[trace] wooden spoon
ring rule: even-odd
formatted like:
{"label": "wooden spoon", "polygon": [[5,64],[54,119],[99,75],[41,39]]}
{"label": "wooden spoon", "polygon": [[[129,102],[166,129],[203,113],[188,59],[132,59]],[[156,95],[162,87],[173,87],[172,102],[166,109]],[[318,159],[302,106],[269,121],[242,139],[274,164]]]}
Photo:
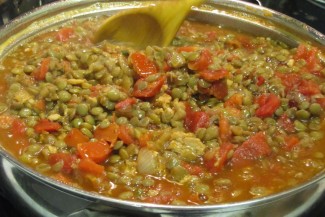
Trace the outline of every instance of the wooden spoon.
{"label": "wooden spoon", "polygon": [[167,0],[169,1],[149,2],[148,6],[126,10],[109,17],[100,27],[94,35],[94,42],[97,43],[107,39],[117,42],[128,43],[133,46],[143,48],[149,45],[165,46],[169,45],[177,32],[180,26],[189,12],[192,6],[198,6],[205,0]]}

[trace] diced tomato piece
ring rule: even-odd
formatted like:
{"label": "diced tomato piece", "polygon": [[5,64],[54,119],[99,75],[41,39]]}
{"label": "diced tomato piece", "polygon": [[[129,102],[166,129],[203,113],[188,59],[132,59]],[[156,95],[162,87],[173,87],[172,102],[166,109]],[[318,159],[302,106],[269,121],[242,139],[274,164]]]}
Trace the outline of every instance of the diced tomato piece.
{"label": "diced tomato piece", "polygon": [[251,49],[255,47],[255,46],[251,41],[251,37],[249,37],[245,35],[238,35],[236,38],[244,48],[249,49]]}
{"label": "diced tomato piece", "polygon": [[224,167],[228,159],[228,153],[234,149],[234,145],[230,143],[222,143],[219,148],[216,148],[208,151],[204,156],[204,163],[207,168],[210,172],[221,172]]}
{"label": "diced tomato piece", "polygon": [[26,125],[24,121],[20,119],[16,118],[14,120],[13,118],[11,130],[13,137],[17,139],[17,138],[21,138],[26,136]]}
{"label": "diced tomato piece", "polygon": [[280,127],[286,131],[286,132],[291,133],[295,132],[295,129],[293,121],[286,115],[288,114],[285,114],[281,115],[277,122]]}
{"label": "diced tomato piece", "polygon": [[285,143],[282,145],[284,145],[283,148],[288,151],[290,151],[296,147],[299,143],[299,141],[300,141],[298,137],[294,135],[287,135],[289,136],[285,136],[284,139]]}
{"label": "diced tomato piece", "polygon": [[192,52],[197,50],[197,47],[189,46],[185,46],[181,47],[177,47],[176,50],[179,52]]}
{"label": "diced tomato piece", "polygon": [[203,49],[205,50],[202,50],[199,57],[195,60],[188,63],[188,65],[189,69],[193,70],[200,71],[207,69],[208,67],[212,62],[212,56],[211,52],[207,49]]}
{"label": "diced tomato piece", "polygon": [[217,32],[215,31],[210,31],[208,32],[207,33],[207,37],[205,41],[210,42],[214,41],[215,39],[216,41],[217,36]]}
{"label": "diced tomato piece", "polygon": [[213,82],[209,90],[210,95],[212,95],[218,99],[221,100],[225,98],[228,94],[228,87],[225,79],[221,79],[223,80],[220,80]]}
{"label": "diced tomato piece", "polygon": [[48,132],[57,132],[62,127],[60,123],[54,122],[47,119],[40,119],[36,125],[35,124],[34,129],[37,133],[41,133],[45,131]]}
{"label": "diced tomato piece", "polygon": [[183,162],[181,165],[192,175],[198,175],[203,172],[203,168],[201,166],[188,163]]}
{"label": "diced tomato piece", "polygon": [[160,182],[158,188],[157,186],[157,190],[159,190],[159,192],[158,194],[154,196],[150,196],[144,199],[144,202],[156,204],[170,204],[176,197],[178,191],[179,193],[179,187],[171,182]]}
{"label": "diced tomato piece", "polygon": [[272,116],[274,113],[279,107],[281,103],[279,97],[272,93],[270,94],[263,94],[257,98],[257,103],[259,104],[259,108],[256,111],[256,116],[263,118]]}
{"label": "diced tomato piece", "polygon": [[221,115],[219,119],[219,132],[220,138],[223,143],[227,142],[231,139],[232,133],[230,128],[230,124],[227,118],[224,117],[224,115]]}
{"label": "diced tomato piece", "polygon": [[251,38],[245,35],[237,35],[234,39],[228,40],[225,43],[225,44],[227,47],[231,47],[235,49],[240,48],[246,48],[248,50],[252,49],[256,46],[252,43],[251,42]]}
{"label": "diced tomato piece", "polygon": [[206,128],[209,120],[209,115],[208,117],[207,113],[200,111],[196,111],[198,112],[193,112],[186,116],[184,124],[185,124],[185,126],[189,131],[194,132],[198,129],[201,128]]}
{"label": "diced tomato piece", "polygon": [[10,137],[8,137],[10,145],[10,150],[17,154],[21,153],[21,150],[25,147],[29,145],[29,142],[28,137],[26,133],[26,127],[25,123],[22,119],[16,118],[17,117],[2,114],[1,116],[0,114],[0,129],[3,130],[9,130],[8,135]]}
{"label": "diced tomato piece", "polygon": [[51,59],[49,58],[43,58],[39,67],[33,72],[33,78],[34,76],[35,80],[40,81],[45,80],[46,74],[48,72],[50,64]]}
{"label": "diced tomato piece", "polygon": [[112,143],[110,144],[114,144],[116,141],[118,137],[119,131],[119,127],[116,123],[112,123],[107,127],[105,128],[97,127],[94,132],[94,138],[96,138],[98,140],[102,140]]}
{"label": "diced tomato piece", "polygon": [[164,61],[163,63],[162,70],[165,72],[171,71],[172,70],[172,66],[169,65],[167,61]]}
{"label": "diced tomato piece", "polygon": [[98,141],[100,142],[91,142],[79,143],[77,146],[78,155],[82,158],[88,158],[92,160],[96,163],[101,163],[105,161],[108,157],[112,150],[111,146],[107,143],[103,141]]}
{"label": "diced tomato piece", "polygon": [[144,89],[140,89],[139,86],[141,82],[147,82],[144,77],[137,80],[134,86],[133,95],[134,97],[143,98],[149,98],[154,96],[159,93],[166,80],[166,76],[161,76],[156,80],[152,82],[148,82],[148,84],[146,88]]}
{"label": "diced tomato piece", "polygon": [[258,76],[257,79],[257,83],[255,83],[259,86],[263,85],[265,82],[265,78],[262,76]]}
{"label": "diced tomato piece", "polygon": [[285,74],[278,73],[276,74],[280,79],[281,77],[282,84],[285,85],[287,93],[289,91],[291,91],[297,89],[298,89],[299,92],[306,96],[310,96],[321,93],[320,92],[320,89],[318,84],[314,81],[310,80],[306,80],[302,79],[300,75],[295,73]]}
{"label": "diced tomato piece", "polygon": [[131,134],[130,130],[126,125],[122,125],[119,127],[119,131],[118,138],[122,140],[124,144],[130,145],[131,144],[135,144],[135,140]]}
{"label": "diced tomato piece", "polygon": [[92,97],[96,97],[100,94],[101,90],[103,87],[102,86],[97,84],[98,85],[92,86],[90,88],[90,92],[91,90],[90,96]]}
{"label": "diced tomato piece", "polygon": [[263,94],[261,95],[257,98],[256,99],[257,104],[261,106],[262,105],[266,103],[268,96],[267,94]]}
{"label": "diced tomato piece", "polygon": [[281,79],[281,83],[286,87],[286,92],[288,92],[295,89],[300,83],[301,81],[301,76],[296,73],[287,73],[289,74],[276,73],[276,76],[280,78]]}
{"label": "diced tomato piece", "polygon": [[241,105],[242,107],[243,99],[243,95],[238,93],[234,94],[230,97],[230,98],[225,101],[224,106],[226,108],[228,107],[240,109]]}
{"label": "diced tomato piece", "polygon": [[130,55],[130,59],[134,69],[138,76],[143,77],[145,77],[149,75],[157,73],[157,68],[154,62],[150,60],[147,56],[139,52],[135,52]]}
{"label": "diced tomato piece", "polygon": [[303,44],[299,44],[299,45],[296,50],[296,53],[294,57],[296,59],[305,59],[307,57],[308,53],[307,47]]}
{"label": "diced tomato piece", "polygon": [[105,170],[104,166],[100,165],[96,163],[90,159],[86,158],[82,159],[80,159],[80,161],[78,165],[78,169],[83,172],[88,173],[90,173],[94,175],[99,176],[103,175]]}
{"label": "diced tomato piece", "polygon": [[132,105],[136,103],[138,101],[134,98],[128,98],[124,100],[117,103],[116,102],[115,109],[115,110],[122,111],[123,111],[127,110],[132,109]]}
{"label": "diced tomato piece", "polygon": [[228,87],[226,81],[226,79],[222,79],[220,80],[214,81],[209,88],[204,88],[199,85],[198,84],[198,88],[199,92],[205,95],[211,95],[215,97],[220,100],[224,99],[228,94]]}
{"label": "diced tomato piece", "polygon": [[50,165],[53,165],[61,161],[63,162],[63,165],[61,171],[67,174],[71,173],[73,170],[72,166],[75,161],[76,161],[76,157],[72,155],[69,153],[54,153],[49,155],[48,161]]}
{"label": "diced tomato piece", "polygon": [[308,53],[308,55],[306,59],[307,65],[306,64],[307,69],[311,71],[315,70],[318,64],[319,64],[319,60],[317,56],[318,50],[317,48],[313,47]]}
{"label": "diced tomato piece", "polygon": [[317,67],[320,61],[318,57],[317,58],[318,49],[315,47],[311,47],[309,50],[304,44],[300,44],[297,49],[296,53],[294,57],[297,61],[297,59],[302,59],[306,61],[306,68],[311,71],[315,70]]}
{"label": "diced tomato piece", "polygon": [[235,164],[242,165],[253,160],[256,160],[262,157],[264,157],[270,155],[272,151],[267,142],[265,134],[263,132],[259,132],[251,136],[241,145],[234,151],[231,161]]}
{"label": "diced tomato piece", "polygon": [[148,145],[148,140],[149,142],[151,138],[151,134],[149,133],[145,133],[145,134],[141,136],[138,140],[139,140],[139,145],[142,147],[147,147]]}
{"label": "diced tomato piece", "polygon": [[57,36],[57,40],[62,41],[60,42],[65,42],[69,40],[74,34],[74,29],[69,27],[63,27],[65,28],[61,28],[58,32]]}
{"label": "diced tomato piece", "polygon": [[45,111],[46,107],[45,101],[43,100],[37,100],[35,103],[35,108],[39,111]]}
{"label": "diced tomato piece", "polygon": [[223,69],[218,70],[214,70],[204,69],[206,70],[199,71],[199,73],[200,77],[209,82],[213,82],[224,78],[228,76],[229,74],[229,72],[227,70]]}
{"label": "diced tomato piece", "polygon": [[64,140],[66,144],[70,147],[77,147],[78,144],[87,142],[89,141],[89,137],[82,133],[79,129],[75,128],[73,128],[66,136]]}
{"label": "diced tomato piece", "polygon": [[318,84],[315,82],[311,80],[302,80],[298,88],[299,92],[306,96],[311,96],[313,95],[318,94],[320,93],[320,89]]}
{"label": "diced tomato piece", "polygon": [[186,104],[186,115],[184,121],[184,125],[186,129],[192,132],[194,132],[198,129],[201,128],[205,128],[208,126],[210,117],[209,116],[206,112],[200,111],[193,111],[189,104]]}

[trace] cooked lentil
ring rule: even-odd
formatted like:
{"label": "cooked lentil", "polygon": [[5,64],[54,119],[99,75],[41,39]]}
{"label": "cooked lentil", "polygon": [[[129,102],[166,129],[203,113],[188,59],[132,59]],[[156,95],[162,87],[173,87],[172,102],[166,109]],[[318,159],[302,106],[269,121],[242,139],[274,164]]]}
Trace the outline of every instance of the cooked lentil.
{"label": "cooked lentil", "polygon": [[291,48],[280,42],[264,37],[256,37],[221,28],[185,21],[170,47],[147,47],[144,51],[106,41],[98,45],[91,43],[91,35],[103,18],[92,18],[88,20],[74,21],[41,34],[20,45],[1,60],[0,97],[0,132],[1,144],[21,161],[39,172],[65,183],[104,195],[122,199],[162,204],[183,205],[215,204],[247,200],[276,193],[305,182],[325,168],[324,128],[323,124],[325,103],[324,58],[321,50],[307,43],[303,43],[296,48]]}

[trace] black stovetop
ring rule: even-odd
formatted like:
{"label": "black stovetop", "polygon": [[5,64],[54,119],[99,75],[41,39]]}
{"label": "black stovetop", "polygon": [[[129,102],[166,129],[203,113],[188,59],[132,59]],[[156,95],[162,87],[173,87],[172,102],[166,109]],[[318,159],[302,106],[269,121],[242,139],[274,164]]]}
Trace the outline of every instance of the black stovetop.
{"label": "black stovetop", "polygon": [[[325,0],[259,0],[262,4],[264,6],[283,13],[295,18],[311,26],[324,34],[325,34]],[[57,0],[0,0],[0,26],[5,23],[22,13],[44,4],[52,2]],[[7,200],[1,188],[1,182],[0,185],[0,216],[5,217],[26,217],[23,210],[20,210],[15,207],[14,201]],[[322,201],[314,205],[303,217],[321,217],[325,216],[325,197]],[[252,1],[246,0],[252,2],[259,2],[257,1]]]}

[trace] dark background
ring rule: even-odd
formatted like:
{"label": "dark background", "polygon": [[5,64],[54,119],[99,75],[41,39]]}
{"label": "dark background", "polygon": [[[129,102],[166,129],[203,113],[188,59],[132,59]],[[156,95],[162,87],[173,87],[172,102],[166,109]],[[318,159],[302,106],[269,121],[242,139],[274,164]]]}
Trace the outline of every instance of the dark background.
{"label": "dark background", "polygon": [[[243,0],[245,1],[258,4],[256,3],[260,2],[264,6],[283,13],[295,18],[313,27],[319,31],[325,34],[325,0]],[[41,5],[56,1],[57,0],[0,0],[0,25],[17,16],[20,14],[30,10]],[[1,17],[6,17],[2,19]]]}
{"label": "dark background", "polygon": [[[257,1],[251,0],[246,0],[246,1],[255,3],[260,2],[264,6],[272,9],[279,12],[286,14],[299,20],[311,26],[324,34],[325,34],[325,0],[261,0]],[[3,24],[8,22],[20,14],[24,13],[34,8],[38,7],[42,4],[45,4],[56,1],[54,0],[0,0],[0,26]],[[0,217],[25,217],[23,210],[20,210],[15,207],[14,201],[7,200],[0,183]],[[325,197],[324,200],[314,205],[314,207],[302,216],[304,217],[321,217],[325,216]]]}

